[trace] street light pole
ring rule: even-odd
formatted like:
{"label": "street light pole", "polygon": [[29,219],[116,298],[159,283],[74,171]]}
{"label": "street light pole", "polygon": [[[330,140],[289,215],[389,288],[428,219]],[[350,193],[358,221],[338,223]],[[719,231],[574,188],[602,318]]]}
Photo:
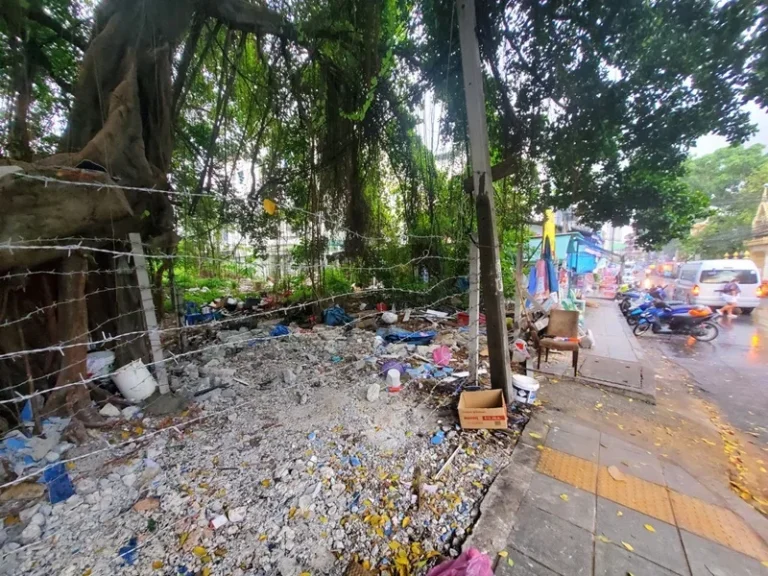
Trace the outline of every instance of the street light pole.
{"label": "street light pole", "polygon": [[470,142],[473,183],[473,195],[476,207],[482,293],[485,301],[487,334],[490,362],[491,387],[503,390],[508,401],[515,397],[510,391],[510,367],[500,254],[495,215],[495,210],[483,87],[483,79],[476,28],[475,0],[457,0],[461,55]]}

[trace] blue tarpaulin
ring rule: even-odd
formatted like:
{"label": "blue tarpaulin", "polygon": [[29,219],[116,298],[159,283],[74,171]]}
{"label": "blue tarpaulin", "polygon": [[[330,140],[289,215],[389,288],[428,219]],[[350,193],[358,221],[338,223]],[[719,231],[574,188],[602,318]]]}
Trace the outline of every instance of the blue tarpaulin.
{"label": "blue tarpaulin", "polygon": [[323,322],[329,326],[341,326],[354,321],[354,318],[346,314],[346,312],[339,306],[337,305],[326,309],[323,313]]}

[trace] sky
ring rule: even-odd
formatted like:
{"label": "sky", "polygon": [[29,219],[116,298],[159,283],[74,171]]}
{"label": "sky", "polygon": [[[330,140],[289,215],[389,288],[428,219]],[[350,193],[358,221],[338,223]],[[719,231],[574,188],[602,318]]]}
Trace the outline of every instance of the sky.
{"label": "sky", "polygon": [[[762,144],[768,148],[768,112],[759,108],[755,103],[749,103],[743,109],[749,111],[752,123],[757,124],[757,133],[745,144],[749,145],[758,143]],[[692,155],[696,157],[709,154],[720,148],[728,145],[726,139],[720,136],[711,134],[702,137],[698,140],[695,148],[691,151]]]}

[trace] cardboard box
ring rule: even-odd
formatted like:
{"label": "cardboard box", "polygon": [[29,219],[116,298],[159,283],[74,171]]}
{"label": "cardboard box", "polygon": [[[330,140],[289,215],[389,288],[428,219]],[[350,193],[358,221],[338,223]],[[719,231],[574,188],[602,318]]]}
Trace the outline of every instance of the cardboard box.
{"label": "cardboard box", "polygon": [[465,429],[507,429],[507,409],[502,390],[481,390],[479,391],[465,391],[461,393],[458,406],[459,416],[461,427]]}

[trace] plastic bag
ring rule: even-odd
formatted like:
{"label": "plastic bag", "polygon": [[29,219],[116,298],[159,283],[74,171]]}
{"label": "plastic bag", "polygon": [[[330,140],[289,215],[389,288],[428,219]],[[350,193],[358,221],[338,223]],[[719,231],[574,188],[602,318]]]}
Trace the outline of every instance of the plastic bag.
{"label": "plastic bag", "polygon": [[446,366],[450,363],[452,356],[451,349],[444,345],[437,348],[433,351],[433,362],[439,366]]}
{"label": "plastic bag", "polygon": [[493,576],[490,558],[476,549],[470,548],[455,559],[444,562],[436,566],[429,571],[427,576]]}

